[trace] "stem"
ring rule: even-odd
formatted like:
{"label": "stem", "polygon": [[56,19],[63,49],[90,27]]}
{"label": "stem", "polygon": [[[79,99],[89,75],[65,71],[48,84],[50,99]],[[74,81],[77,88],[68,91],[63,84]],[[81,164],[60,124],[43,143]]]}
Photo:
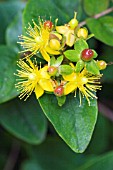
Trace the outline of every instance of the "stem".
{"label": "stem", "polygon": [[106,64],[108,65],[113,65],[113,62],[109,62],[109,63]]}
{"label": "stem", "polygon": [[[106,10],[100,13],[93,16],[91,17],[97,19],[103,16],[112,12],[113,11],[113,7],[109,8]],[[83,21],[79,23],[79,25],[80,27],[86,25],[86,21]]]}
{"label": "stem", "polygon": [[109,119],[109,120],[113,121],[113,111],[108,107],[102,103],[100,102],[98,102],[98,108],[99,112]]}
{"label": "stem", "polygon": [[12,144],[11,150],[9,154],[8,158],[6,162],[6,164],[4,168],[4,170],[13,170],[17,161],[20,150],[20,144],[16,141],[15,140]]}

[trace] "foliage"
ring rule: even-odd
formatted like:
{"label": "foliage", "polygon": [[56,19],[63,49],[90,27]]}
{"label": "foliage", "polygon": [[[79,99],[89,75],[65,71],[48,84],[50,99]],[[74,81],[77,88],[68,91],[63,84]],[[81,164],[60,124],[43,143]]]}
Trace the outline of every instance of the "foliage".
{"label": "foliage", "polygon": [[[112,110],[113,110],[112,103],[113,93],[112,89],[113,81],[112,75],[113,67],[112,65],[113,59],[112,55],[113,51],[113,8],[112,10],[113,2],[109,0],[90,0],[72,0],[74,1],[64,0],[61,1],[57,0],[47,0],[31,0],[25,1],[15,0],[6,0],[4,1],[0,1],[0,9],[1,13],[0,18],[0,52],[1,56],[0,69],[0,122],[1,125],[0,132],[1,139],[0,144],[1,148],[0,159],[0,169],[4,169],[8,167],[17,170],[52,170],[50,169],[71,170],[75,169],[82,170],[103,169],[112,170],[113,153],[112,142],[113,138],[112,131],[112,123],[113,119]],[[32,18],[38,25],[38,19],[39,15],[43,20],[51,20],[55,25],[55,19],[58,18],[58,26],[69,22],[73,18],[74,12],[77,12],[77,20],[82,27],[90,33],[86,39],[80,39],[73,44],[74,48],[70,50],[69,45],[64,53],[66,57],[65,62],[70,61],[77,64],[75,69],[76,73],[81,72],[86,64],[86,68],[90,74],[97,75],[103,72],[103,77],[101,78],[102,90],[97,93],[98,99],[90,99],[90,107],[86,98],[82,98],[82,102],[80,104],[79,94],[75,97],[71,94],[67,95],[65,99],[64,95],[60,97],[51,94],[51,90],[37,100],[33,95],[25,101],[18,99],[19,91],[14,87],[17,82],[17,78],[14,73],[18,74],[16,70],[20,71],[17,63],[19,59],[25,57],[20,51],[23,50],[17,42],[19,35],[26,34],[25,27],[28,28],[28,22],[33,26]],[[51,66],[59,68],[60,77],[65,77],[73,73],[73,65],[66,64],[62,66],[63,56],[58,54],[61,57],[50,59]],[[83,50],[88,48],[93,49],[93,59],[86,63],[86,61],[81,61],[80,55]],[[34,54],[40,64],[41,61],[41,67],[46,64],[48,59],[42,57],[43,52]],[[95,63],[98,60],[105,60],[108,64],[106,69],[101,71]],[[65,35],[61,45],[63,49],[65,40]],[[13,159],[12,163],[9,167],[8,160]],[[16,152],[15,161],[13,160],[14,153]],[[8,157],[10,151],[13,156]],[[42,72],[40,67],[39,71],[42,76]],[[21,152],[21,156],[17,155]],[[45,78],[48,81],[47,75]],[[90,39],[93,35],[94,33],[94,37]],[[83,24],[82,21],[86,21]],[[48,83],[46,83],[47,88]]]}

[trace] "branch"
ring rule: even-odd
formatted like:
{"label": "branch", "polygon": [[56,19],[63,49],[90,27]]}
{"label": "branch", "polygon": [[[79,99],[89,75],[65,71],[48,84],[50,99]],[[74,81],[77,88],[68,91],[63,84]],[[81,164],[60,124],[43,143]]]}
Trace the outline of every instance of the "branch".
{"label": "branch", "polygon": [[113,121],[113,111],[108,107],[102,103],[98,101],[98,108],[99,112],[109,119],[109,120]]}
{"label": "branch", "polygon": [[11,150],[9,154],[8,158],[6,162],[6,164],[4,168],[4,170],[13,170],[17,161],[20,150],[20,144],[16,141],[15,140],[12,144]]}
{"label": "branch", "polygon": [[[93,16],[91,17],[97,19],[103,16],[112,12],[113,11],[113,7],[109,8],[106,10],[100,13]],[[80,27],[86,25],[86,21],[83,21],[79,23],[79,25]]]}

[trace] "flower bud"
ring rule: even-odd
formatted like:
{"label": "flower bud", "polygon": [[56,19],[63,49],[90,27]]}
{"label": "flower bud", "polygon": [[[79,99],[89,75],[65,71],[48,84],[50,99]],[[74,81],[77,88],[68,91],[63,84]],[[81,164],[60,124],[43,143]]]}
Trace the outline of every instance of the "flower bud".
{"label": "flower bud", "polygon": [[81,54],[81,59],[84,61],[91,61],[92,57],[93,59],[94,52],[90,49],[84,49]]}
{"label": "flower bud", "polygon": [[62,40],[62,37],[59,33],[53,32],[51,33],[50,34],[49,38],[50,40],[53,39]]}
{"label": "flower bud", "polygon": [[70,20],[69,24],[70,28],[74,30],[78,25],[78,20],[76,18],[77,13],[75,12],[74,18]]}
{"label": "flower bud", "polygon": [[80,28],[77,33],[77,35],[80,39],[81,38],[87,39],[88,35],[88,30],[85,28]]}
{"label": "flower bud", "polygon": [[51,39],[49,43],[50,48],[54,50],[59,50],[60,48],[60,42],[56,39]]}
{"label": "flower bud", "polygon": [[49,20],[48,20],[44,22],[44,28],[47,29],[51,29],[53,27],[53,23]]}
{"label": "flower bud", "polygon": [[57,73],[57,68],[53,66],[50,66],[47,71],[50,76],[55,76]]}
{"label": "flower bud", "polygon": [[74,18],[70,20],[69,25],[71,29],[75,29],[78,25],[78,20]]}
{"label": "flower bud", "polygon": [[99,68],[99,70],[103,70],[106,69],[107,63],[105,61],[101,60],[99,61],[97,61],[97,65]]}
{"label": "flower bud", "polygon": [[63,96],[64,92],[64,87],[60,85],[56,87],[54,91],[54,94],[59,97]]}

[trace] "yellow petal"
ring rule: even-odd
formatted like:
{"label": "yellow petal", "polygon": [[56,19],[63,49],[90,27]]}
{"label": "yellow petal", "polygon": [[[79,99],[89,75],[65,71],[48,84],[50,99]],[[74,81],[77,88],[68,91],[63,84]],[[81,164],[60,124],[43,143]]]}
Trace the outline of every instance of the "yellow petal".
{"label": "yellow petal", "polygon": [[56,26],[56,31],[60,33],[61,34],[65,34],[67,31],[68,33],[69,27],[67,26]]}
{"label": "yellow petal", "polygon": [[54,90],[52,84],[50,80],[44,79],[40,79],[39,83],[38,81],[39,84],[44,90],[52,92]]}
{"label": "yellow petal", "polygon": [[71,47],[74,45],[75,39],[75,35],[69,31],[68,34],[64,35],[66,36],[66,44]]}
{"label": "yellow petal", "polygon": [[37,84],[34,91],[37,99],[43,95],[44,91],[40,86],[41,85]]}
{"label": "yellow petal", "polygon": [[45,49],[46,48],[42,49],[41,48],[40,52],[45,60],[48,61],[50,61],[50,57],[47,53]]}
{"label": "yellow petal", "polygon": [[72,92],[77,89],[77,83],[75,82],[71,82],[67,83],[64,87],[64,95],[66,95]]}
{"label": "yellow petal", "polygon": [[52,49],[48,46],[46,46],[45,50],[50,54],[55,55],[59,55],[60,53],[60,52]]}
{"label": "yellow petal", "polygon": [[77,74],[73,72],[73,73],[69,75],[65,75],[63,76],[64,80],[69,81],[76,81],[77,79]]}
{"label": "yellow petal", "polygon": [[47,72],[48,66],[45,66],[39,70],[39,74],[41,79],[50,79],[50,77],[48,73]]}

